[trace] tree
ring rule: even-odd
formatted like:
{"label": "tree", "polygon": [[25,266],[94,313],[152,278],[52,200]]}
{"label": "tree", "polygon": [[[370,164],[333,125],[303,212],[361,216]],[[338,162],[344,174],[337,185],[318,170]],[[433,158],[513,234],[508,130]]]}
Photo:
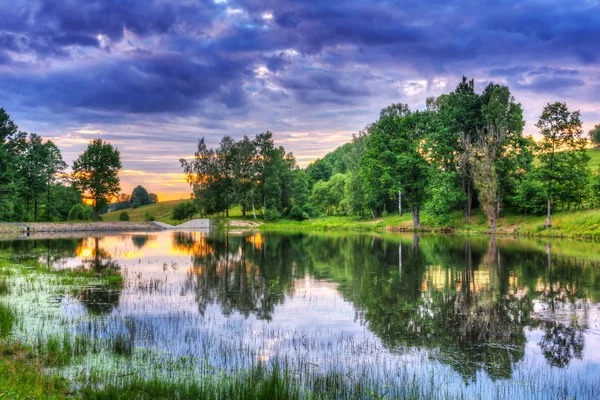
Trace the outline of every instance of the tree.
{"label": "tree", "polygon": [[245,135],[243,139],[235,143],[235,152],[234,173],[235,177],[234,182],[234,192],[241,206],[243,218],[246,218],[247,210],[254,195],[253,186],[254,188],[254,163],[256,159],[256,148],[250,139]]}
{"label": "tree", "polygon": [[[453,92],[447,95],[443,95],[434,100],[428,100],[428,109],[438,111],[442,129],[431,130],[429,144],[433,163],[439,165],[440,168],[449,173],[456,172],[463,194],[462,198],[464,206],[464,222],[468,224],[473,204],[472,155],[473,144],[476,140],[482,123],[481,109],[483,104],[481,98],[475,91],[474,80],[469,80],[464,75],[462,80]],[[453,193],[451,197],[456,198]]]}
{"label": "tree", "polygon": [[117,195],[120,190],[120,182],[118,173],[122,166],[118,149],[113,147],[111,144],[100,139],[95,139],[88,146],[84,153],[79,156],[73,163],[73,183],[84,195],[91,203],[94,209],[96,220],[99,220],[99,211],[108,204],[109,199]]}
{"label": "tree", "polygon": [[427,194],[426,190],[429,172],[429,165],[424,156],[424,151],[422,147],[427,127],[428,113],[411,112],[407,105],[401,104],[392,104],[381,111],[379,120],[371,128],[370,135],[367,143],[362,172],[367,190],[378,193],[377,198],[371,200],[379,200],[382,206],[385,198],[397,198],[400,209],[400,200],[407,205],[411,212],[415,229],[420,226],[420,210],[426,199]]}
{"label": "tree", "polygon": [[557,189],[560,183],[567,183],[564,178],[577,178],[572,174],[572,170],[586,171],[589,158],[585,153],[586,142],[582,135],[582,124],[579,111],[569,112],[566,103],[556,102],[545,106],[536,125],[540,131],[542,139],[539,145],[540,149],[539,159],[540,163],[540,176],[546,187],[547,217],[545,224],[547,228],[551,227],[551,212],[553,203],[557,200]]}
{"label": "tree", "polygon": [[192,201],[187,201],[176,204],[173,209],[172,214],[173,219],[178,221],[182,221],[187,219],[192,218],[196,211],[194,205]]}
{"label": "tree", "polygon": [[60,151],[56,145],[51,141],[47,141],[44,145],[44,156],[45,156],[43,169],[43,173],[46,183],[47,190],[46,205],[46,217],[48,221],[52,221],[52,190],[59,182],[63,182],[66,176],[65,172],[67,165],[63,159]]}
{"label": "tree", "polygon": [[184,159],[180,160],[182,166],[193,193],[193,198],[201,215],[207,215],[220,210],[219,201],[219,193],[216,187],[218,177],[216,173],[216,158],[214,150],[208,148],[203,137],[198,142],[197,149],[195,153],[193,161],[188,161]]}
{"label": "tree", "polygon": [[126,211],[122,211],[119,216],[119,221],[128,221],[130,220],[130,216],[129,215]]}
{"label": "tree", "polygon": [[10,142],[17,133],[18,129],[17,125],[10,119],[10,117],[3,108],[0,108],[0,218],[6,219],[11,214],[7,211],[13,207],[13,204],[9,204],[7,198],[11,191],[11,185],[13,173],[12,163],[14,154],[11,150]]}
{"label": "tree", "polygon": [[600,124],[596,124],[593,129],[589,131],[589,134],[590,140],[596,147],[600,148]]}
{"label": "tree", "polygon": [[150,204],[154,204],[159,202],[158,195],[154,193],[149,193],[149,200]]}
{"label": "tree", "polygon": [[147,205],[151,203],[148,191],[143,187],[139,185],[133,189],[132,194],[130,198],[130,202],[133,203],[137,201],[138,202],[140,206]]}
{"label": "tree", "polygon": [[499,215],[502,186],[500,176],[509,173],[508,160],[515,158],[515,154],[509,154],[508,150],[521,138],[524,124],[522,117],[522,109],[520,104],[515,103],[508,87],[493,84],[489,84],[482,95],[482,119],[483,127],[479,128],[478,135],[473,147],[472,160],[473,181],[478,191],[480,206],[485,213],[491,230],[495,232],[497,219]]}

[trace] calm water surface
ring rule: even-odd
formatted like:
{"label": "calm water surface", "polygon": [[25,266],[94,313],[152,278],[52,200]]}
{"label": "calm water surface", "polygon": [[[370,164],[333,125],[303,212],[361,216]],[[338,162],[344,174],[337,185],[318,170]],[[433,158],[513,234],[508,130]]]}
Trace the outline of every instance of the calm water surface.
{"label": "calm water surface", "polygon": [[430,386],[431,393],[468,396],[565,397],[600,398],[600,246],[594,243],[439,236],[384,236],[337,234],[300,234],[161,232],[74,238],[35,238],[0,242],[0,250],[18,258],[35,258],[52,268],[102,268],[108,266],[118,268],[126,279],[121,290],[90,286],[78,292],[30,288],[25,282],[11,293],[10,300],[22,318],[18,333],[25,341],[63,331],[103,340],[118,337],[130,346],[127,360],[101,351],[90,354],[72,374],[85,375],[96,368],[124,376],[130,369],[150,375],[158,373],[168,377],[233,372],[264,362],[283,359],[292,366],[318,372],[339,372],[355,380],[366,378],[393,394],[414,377]]}

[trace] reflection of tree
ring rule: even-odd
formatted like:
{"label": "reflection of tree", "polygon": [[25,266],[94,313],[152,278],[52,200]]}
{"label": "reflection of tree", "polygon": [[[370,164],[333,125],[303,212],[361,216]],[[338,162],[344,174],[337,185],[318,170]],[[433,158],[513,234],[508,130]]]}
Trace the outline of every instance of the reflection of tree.
{"label": "reflection of tree", "polygon": [[131,237],[133,244],[136,248],[141,249],[145,246],[150,239],[154,238],[149,235],[139,235],[135,234],[131,236]]}
{"label": "reflection of tree", "polygon": [[79,292],[78,297],[89,313],[93,315],[104,315],[110,313],[114,308],[118,306],[120,298],[120,289],[115,289],[107,287],[95,286],[85,288]]}
{"label": "reflection of tree", "polygon": [[584,342],[583,327],[575,322],[567,325],[554,321],[547,321],[545,324],[545,333],[539,345],[543,352],[545,357],[552,366],[563,367],[567,366],[573,357],[581,359],[584,346]]}
{"label": "reflection of tree", "polygon": [[12,257],[21,261],[30,260],[35,260],[49,267],[53,267],[61,261],[75,256],[77,247],[83,242],[83,239],[68,238],[48,239],[38,239],[30,238],[25,240],[0,241],[0,250],[4,253],[10,253]]}
{"label": "reflection of tree", "polygon": [[82,261],[84,268],[87,264],[87,268],[92,269],[98,274],[109,275],[119,270],[119,266],[117,262],[113,260],[110,253],[100,247],[100,241],[98,237],[93,238],[94,245],[93,249],[85,249],[85,251],[79,251],[82,256]]}
{"label": "reflection of tree", "polygon": [[199,310],[203,313],[208,305],[215,302],[220,305],[224,314],[228,315],[236,311],[245,316],[254,314],[260,319],[270,319],[275,306],[284,300],[286,291],[291,287],[291,271],[285,257],[279,250],[287,247],[281,247],[276,244],[271,248],[267,242],[257,245],[255,241],[247,240],[249,236],[200,236],[187,232],[179,232],[174,235],[174,245],[180,250],[188,249],[193,258],[194,268],[187,287],[195,289]]}
{"label": "reflection of tree", "polygon": [[[434,350],[430,353],[443,363],[452,367],[467,380],[474,380],[478,371],[485,371],[493,379],[511,378],[514,364],[523,359],[526,341],[525,328],[538,326],[539,322],[531,318],[534,301],[544,301],[551,286],[554,299],[569,303],[585,298],[600,275],[592,268],[570,258],[552,256],[552,269],[547,268],[547,255],[543,248],[527,246],[519,247],[499,239],[459,239],[449,236],[414,236],[400,241],[386,237],[341,235],[286,235],[274,234],[237,236],[219,235],[196,236],[181,232],[174,237],[174,244],[192,255],[194,266],[187,284],[189,290],[195,291],[201,312],[211,303],[218,303],[226,314],[237,311],[246,316],[253,314],[268,320],[274,309],[291,291],[294,279],[309,274],[314,278],[336,282],[342,295],[356,307],[356,320],[366,324],[389,348],[420,347]],[[548,358],[551,365],[565,365],[551,359],[568,353],[574,358],[581,354],[583,339],[581,332],[568,327],[544,325],[548,331],[540,346],[556,356]]]}

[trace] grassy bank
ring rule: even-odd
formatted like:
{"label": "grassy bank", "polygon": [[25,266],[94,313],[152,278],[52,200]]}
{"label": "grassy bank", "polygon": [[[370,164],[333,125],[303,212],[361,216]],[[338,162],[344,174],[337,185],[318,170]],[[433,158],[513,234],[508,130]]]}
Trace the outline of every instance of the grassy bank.
{"label": "grassy bank", "polygon": [[116,211],[102,215],[102,219],[107,222],[112,221],[119,221],[119,217],[122,211],[126,211],[129,215],[131,222],[141,222],[146,221],[147,214],[153,216],[155,220],[173,225],[177,225],[180,221],[175,221],[172,217],[172,213],[174,206],[184,201],[185,200],[175,200],[171,201],[161,202],[158,203],[142,206],[135,209],[131,208],[120,211]]}
{"label": "grassy bank", "polygon": [[[505,215],[498,219],[497,234],[502,235],[567,238],[600,239],[600,210],[587,210],[589,211],[556,213],[552,218],[553,226],[547,230],[544,226],[545,216]],[[410,215],[401,216],[391,216],[374,220],[351,217],[325,217],[299,221],[282,220],[264,223],[260,226],[260,230],[281,231],[341,230],[388,232],[412,230],[412,219]],[[452,215],[447,223],[443,224],[436,223],[426,215],[422,215],[422,226],[419,231],[449,231],[459,233],[488,233],[489,229],[485,216],[476,210],[468,225],[464,224],[462,213],[457,212]]]}

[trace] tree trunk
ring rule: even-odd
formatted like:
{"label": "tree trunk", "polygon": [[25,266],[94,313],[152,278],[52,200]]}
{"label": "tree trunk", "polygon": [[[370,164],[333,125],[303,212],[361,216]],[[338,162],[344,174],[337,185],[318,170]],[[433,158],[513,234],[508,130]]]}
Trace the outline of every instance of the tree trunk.
{"label": "tree trunk", "polygon": [[370,210],[372,217],[372,219],[375,220],[376,219],[372,209]]}
{"label": "tree trunk", "polygon": [[467,179],[467,219],[471,216],[472,210],[472,203],[473,201],[471,189],[471,183],[469,179]]}
{"label": "tree trunk", "polygon": [[399,216],[402,216],[402,194],[400,190],[398,193],[398,200]]}
{"label": "tree trunk", "polygon": [[500,216],[501,207],[500,206],[500,201],[498,198],[496,206],[496,217],[499,218]]}
{"label": "tree trunk", "polygon": [[[468,201],[466,201],[464,205],[464,223],[467,224],[469,223],[469,216],[468,205]],[[462,185],[462,190],[463,194],[467,195],[466,184],[467,177],[464,175],[462,177],[461,187]]]}
{"label": "tree trunk", "polygon": [[36,222],[37,221],[37,217],[38,205],[37,199],[38,198],[34,199],[34,220],[32,221]]}
{"label": "tree trunk", "polygon": [[551,223],[551,201],[549,195],[547,198],[547,218],[545,222],[545,226],[546,228],[550,228],[552,226]]}
{"label": "tree trunk", "polygon": [[496,216],[492,216],[490,219],[490,228],[491,232],[495,232],[496,228]]}
{"label": "tree trunk", "polygon": [[419,207],[412,207],[411,210],[413,221],[413,228],[417,228],[420,227],[420,211]]}
{"label": "tree trunk", "polygon": [[47,216],[47,220],[49,223],[51,219],[50,215],[51,201],[51,187],[52,186],[48,185],[47,196],[47,213],[46,211]]}
{"label": "tree trunk", "polygon": [[255,219],[257,218],[256,213],[254,201],[254,194],[252,197],[252,206],[253,218]]}
{"label": "tree trunk", "polygon": [[266,209],[267,211],[266,204],[266,193],[263,197],[263,219],[267,220],[266,219]]}

